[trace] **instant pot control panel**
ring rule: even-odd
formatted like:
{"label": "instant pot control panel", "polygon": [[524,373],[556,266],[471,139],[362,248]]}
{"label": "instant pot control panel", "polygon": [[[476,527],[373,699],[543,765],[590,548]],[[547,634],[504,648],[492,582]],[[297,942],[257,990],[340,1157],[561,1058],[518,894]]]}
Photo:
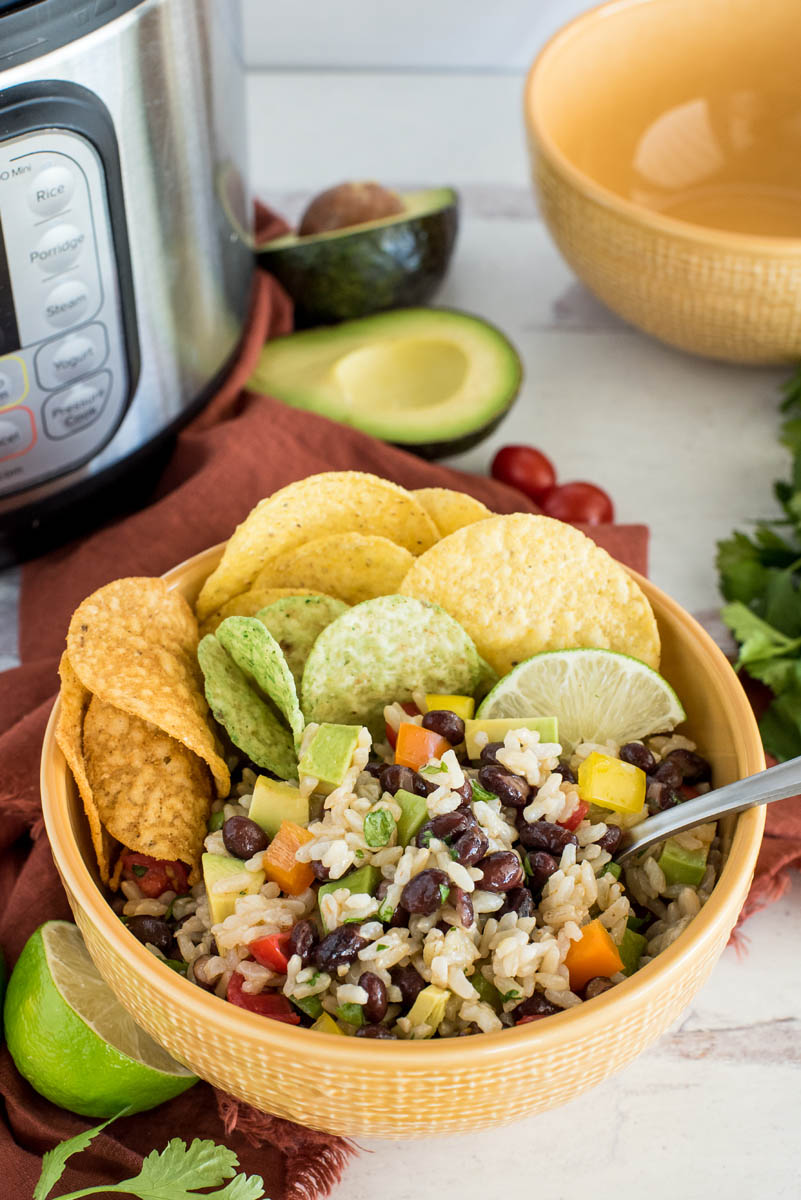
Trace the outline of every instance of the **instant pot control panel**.
{"label": "instant pot control panel", "polygon": [[[136,364],[131,362],[132,295],[127,299],[131,312],[125,314],[123,291],[131,286],[126,236],[120,238],[121,211],[112,212],[109,193],[109,168],[121,203],[121,186],[116,165],[80,127],[95,98],[71,104],[72,93],[84,90],[60,85],[66,95],[47,102],[49,118],[57,123],[61,99],[65,117],[74,127],[28,128],[11,136],[3,136],[3,96],[0,92],[0,498],[77,469],[102,449],[120,425],[135,383]],[[43,116],[41,96],[12,110],[11,129],[39,122]],[[102,124],[108,115],[93,113],[88,125]]]}

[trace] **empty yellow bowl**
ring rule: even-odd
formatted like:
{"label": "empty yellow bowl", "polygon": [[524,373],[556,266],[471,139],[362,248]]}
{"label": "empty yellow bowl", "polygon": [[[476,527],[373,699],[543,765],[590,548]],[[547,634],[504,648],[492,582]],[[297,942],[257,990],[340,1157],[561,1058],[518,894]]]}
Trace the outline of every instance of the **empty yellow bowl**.
{"label": "empty yellow bowl", "polygon": [[782,363],[801,358],[801,75],[797,59],[799,11],[784,0],[619,0],[581,15],[552,38],[533,65],[525,89],[525,110],[535,181],[544,217],[564,257],[587,286],[622,317],[666,342],[686,350],[737,362]]}
{"label": "empty yellow bowl", "polygon": [[[44,818],[54,858],[90,954],[112,990],[137,1021],[179,1060],[213,1084],[263,1110],[323,1130],[339,1134],[407,1138],[490,1128],[568,1101],[625,1065],[657,1038],[690,1002],[720,956],[748,891],[764,825],[764,809],[753,809],[727,826],[728,855],[718,883],[706,905],[676,942],[637,974],[591,1002],[549,1018],[495,1034],[423,1042],[378,1041],[323,1034],[257,1016],[206,993],[159,962],[125,928],[100,892],[87,826],[69,769],[53,737],[59,704],[55,705],[43,744],[41,782]],[[654,607],[663,641],[663,671],[677,689],[687,709],[689,731],[712,762],[719,786],[765,768],[758,729],[743,690],[721,651],[694,620],[648,581],[637,578]],[[193,603],[205,578],[218,562],[222,547],[215,547],[176,568],[165,577]]]}

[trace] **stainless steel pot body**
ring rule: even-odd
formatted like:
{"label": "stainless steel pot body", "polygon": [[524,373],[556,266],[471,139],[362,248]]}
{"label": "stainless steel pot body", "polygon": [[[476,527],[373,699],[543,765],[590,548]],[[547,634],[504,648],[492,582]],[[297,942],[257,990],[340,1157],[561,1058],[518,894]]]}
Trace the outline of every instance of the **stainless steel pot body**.
{"label": "stainless steel pot body", "polygon": [[[73,38],[51,49],[42,36],[45,53],[16,53],[3,33],[17,14],[0,12],[0,248],[4,247],[5,267],[0,257],[0,358],[0,530],[24,509],[28,523],[38,508],[51,513],[61,497],[86,496],[149,445],[166,436],[205,401],[235,354],[247,315],[255,261],[247,244],[250,206],[244,179],[245,145],[244,90],[236,0],[154,0],[116,5],[78,6]],[[27,8],[43,30],[53,5],[64,20],[73,19],[62,0],[43,0]],[[84,33],[79,20],[88,8],[112,10],[113,18]]]}

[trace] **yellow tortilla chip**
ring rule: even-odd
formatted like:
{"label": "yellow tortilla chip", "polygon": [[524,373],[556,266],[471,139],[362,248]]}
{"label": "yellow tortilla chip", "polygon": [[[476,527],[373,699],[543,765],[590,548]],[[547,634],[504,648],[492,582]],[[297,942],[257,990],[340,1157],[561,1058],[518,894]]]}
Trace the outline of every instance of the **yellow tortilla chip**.
{"label": "yellow tortilla chip", "polygon": [[274,587],[258,588],[254,584],[253,588],[231,599],[200,623],[199,634],[201,638],[210,633],[214,633],[221,622],[226,618],[233,615],[246,616],[253,616],[261,609],[280,599],[291,596],[313,595],[311,589],[286,587],[272,588]]}
{"label": "yellow tortilla chip", "polygon": [[154,725],[102,701],[95,696],[91,700],[85,718],[83,738],[86,772],[103,826],[127,848],[159,859],[180,860],[191,867],[190,883],[198,882],[201,855],[212,798],[211,776],[205,763],[181,743],[170,737]]}
{"label": "yellow tortilla chip", "polygon": [[467,494],[449,489],[435,488],[415,489],[412,493],[425,509],[437,528],[441,537],[445,537],[458,529],[494,515],[482,502]]}
{"label": "yellow tortilla chip", "polygon": [[208,764],[221,796],[229,794],[230,776],[208,718],[201,673],[196,658],[198,628],[185,598],[159,578],[120,579],[104,586],[83,601],[71,619],[67,641],[68,657],[79,680],[92,694],[111,705],[152,724],[186,746]]}
{"label": "yellow tortilla chip", "polygon": [[298,584],[352,605],[381,596],[395,593],[414,562],[414,557],[409,551],[385,537],[355,533],[344,533],[318,538],[267,562],[257,577],[254,590],[280,584],[286,586]]}
{"label": "yellow tortilla chip", "polygon": [[661,645],[655,619],[645,595],[624,568],[589,538],[571,526],[544,516],[516,514],[491,518],[456,531],[414,561],[400,592],[439,604],[458,621],[471,636],[480,654],[502,675],[525,658],[544,650],[578,647],[606,648],[629,654],[658,669]]}
{"label": "yellow tortilla chip", "polygon": [[59,663],[59,673],[61,680],[59,716],[55,734],[56,740],[71,770],[81,797],[102,881],[108,884],[110,875],[110,844],[108,836],[103,829],[92,789],[86,774],[83,752],[83,732],[84,718],[91,696],[75,674],[65,651]]}
{"label": "yellow tortilla chip", "polygon": [[196,607],[198,619],[203,620],[232,597],[246,591],[266,562],[317,538],[336,533],[356,532],[386,537],[415,554],[421,554],[438,540],[437,528],[418,501],[402,487],[376,476],[357,472],[330,472],[309,477],[290,485],[261,501],[238,527],[227,543],[221,562],[204,583]]}

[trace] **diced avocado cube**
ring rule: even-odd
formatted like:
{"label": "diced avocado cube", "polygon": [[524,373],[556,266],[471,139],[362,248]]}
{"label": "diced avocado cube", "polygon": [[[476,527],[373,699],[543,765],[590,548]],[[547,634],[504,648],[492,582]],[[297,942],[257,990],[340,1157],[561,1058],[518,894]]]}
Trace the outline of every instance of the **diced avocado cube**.
{"label": "diced avocado cube", "polygon": [[317,1019],[311,1027],[311,1029],[321,1032],[345,1036],[344,1032],[327,1012],[323,1012],[321,1016]]}
{"label": "diced avocado cube", "polygon": [[308,825],[310,816],[308,797],[303,795],[296,786],[264,776],[259,776],[256,781],[249,813],[250,819],[256,822],[272,839],[276,834],[282,822],[287,820],[304,827]]}
{"label": "diced avocado cube", "polygon": [[358,1027],[364,1024],[364,1015],[362,1005],[354,1003],[346,1003],[339,1006],[336,1010],[336,1015],[343,1021],[348,1024]]}
{"label": "diced avocado cube", "polygon": [[500,1012],[503,1007],[503,1003],[500,993],[493,983],[486,978],[478,969],[473,975],[469,977],[469,981],[479,994],[479,999],[483,1002],[491,1006],[496,1012]]}
{"label": "diced avocado cube", "polygon": [[432,694],[425,694],[427,712],[443,710],[451,711],[466,721],[473,717],[475,709],[475,699],[471,696]]}
{"label": "diced avocado cube", "polygon": [[507,732],[523,728],[539,733],[542,743],[558,743],[558,724],[557,717],[505,718],[465,720],[465,745],[468,758],[472,760],[479,759],[484,740],[477,741],[478,734],[485,734],[488,742],[503,742]]}
{"label": "diced avocado cube", "polygon": [[409,844],[428,817],[428,811],[426,797],[421,797],[400,788],[395,795],[395,802],[401,807],[401,814],[397,826],[397,844],[404,847]]}
{"label": "diced avocado cube", "polygon": [[[381,877],[380,871],[372,865],[366,865],[336,880],[332,880],[320,886],[317,898],[320,911],[322,918],[323,908],[322,902],[325,895],[332,893],[342,888],[346,888],[352,895],[361,894],[374,895]],[[323,918],[323,925],[326,933],[330,931]]]}
{"label": "diced avocado cube", "polygon": [[616,880],[620,879],[622,872],[621,864],[611,861],[606,863],[599,875],[611,874]]}
{"label": "diced avocado cube", "polygon": [[448,991],[431,984],[422,989],[419,993],[407,1015],[411,1026],[427,1025],[431,1031],[424,1036],[429,1037],[434,1034],[443,1020],[447,1003],[450,995]]}
{"label": "diced avocado cube", "polygon": [[[212,925],[218,924],[234,913],[236,900],[240,896],[257,893],[266,880],[264,870],[247,871],[244,861],[225,855],[205,853],[202,856],[202,866]],[[239,881],[232,891],[215,890],[215,886],[228,878],[239,877]]]}
{"label": "diced avocado cube", "polygon": [[634,973],[639,967],[641,958],[645,948],[647,939],[641,934],[627,927],[618,948],[619,955],[623,963],[623,973],[628,976]]}
{"label": "diced avocado cube", "polygon": [[638,813],[645,803],[646,775],[640,768],[611,756],[594,751],[580,765],[578,775],[579,794],[582,800],[606,809],[624,813]]}
{"label": "diced avocado cube", "polygon": [[708,846],[692,850],[684,849],[674,838],[670,838],[664,844],[658,863],[665,876],[668,885],[678,884],[696,886],[701,882],[706,869]]}
{"label": "diced avocado cube", "polygon": [[290,997],[291,1002],[302,1012],[313,1019],[320,1017],[323,1012],[322,1003],[318,994],[300,998],[293,996]]}
{"label": "diced avocado cube", "polygon": [[301,758],[298,765],[299,776],[311,776],[319,780],[318,790],[327,794],[341,785],[351,764],[353,755],[360,733],[360,726],[321,723]]}

